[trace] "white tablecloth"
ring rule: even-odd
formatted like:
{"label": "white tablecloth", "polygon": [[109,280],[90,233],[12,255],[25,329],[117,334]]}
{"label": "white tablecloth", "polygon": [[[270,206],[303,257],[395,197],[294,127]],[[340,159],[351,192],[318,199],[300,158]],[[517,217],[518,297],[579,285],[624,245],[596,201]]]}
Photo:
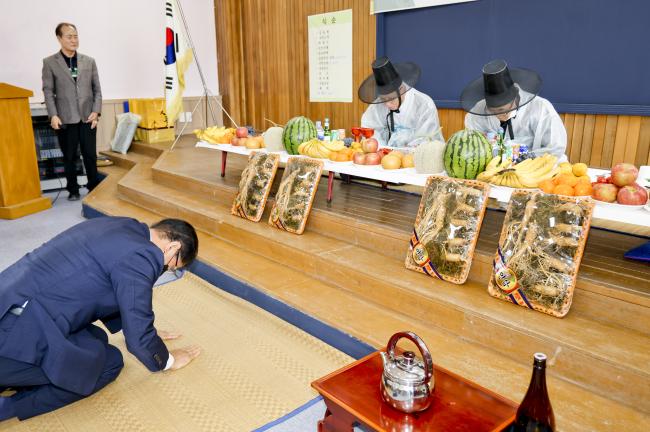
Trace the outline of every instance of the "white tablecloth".
{"label": "white tablecloth", "polygon": [[[394,170],[385,170],[379,165],[370,166],[356,165],[351,162],[335,162],[324,159],[324,170],[333,172],[382,181],[420,186],[425,186],[427,178],[432,174],[418,174],[413,167]],[[650,229],[650,203],[645,209],[604,203],[595,200],[596,204],[593,215],[594,219],[624,223]],[[255,150],[248,149],[242,146],[234,146],[227,144],[210,144],[199,140],[195,147],[206,148],[244,155],[248,156],[252,151],[266,151],[265,149]],[[491,185],[489,196],[503,203],[508,203],[514,189],[506,187]],[[650,177],[650,167],[643,166],[640,171],[638,182],[643,186],[650,186],[650,182],[646,182],[646,177]],[[610,171],[590,168],[588,174],[594,182],[599,174],[607,174]],[[289,157],[307,157],[299,155],[289,155],[286,151],[274,152],[279,154],[281,162],[286,163]]]}

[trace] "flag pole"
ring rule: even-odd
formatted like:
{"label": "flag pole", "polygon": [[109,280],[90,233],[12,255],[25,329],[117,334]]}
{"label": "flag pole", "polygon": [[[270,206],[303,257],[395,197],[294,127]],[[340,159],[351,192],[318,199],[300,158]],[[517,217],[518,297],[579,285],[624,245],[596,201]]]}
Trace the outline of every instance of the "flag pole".
{"label": "flag pole", "polygon": [[[238,125],[221,103],[217,96],[213,95],[208,88],[206,80],[199,60],[197,54],[182,7],[181,0],[177,0],[178,9],[187,37],[190,48],[192,51],[193,55],[203,87],[203,94],[199,102],[200,103],[204,96],[206,102],[205,121],[207,129],[207,114],[209,109],[211,115],[212,121],[216,123],[216,115],[214,112],[210,103],[210,95],[213,98],[220,108],[223,113],[225,113],[235,127],[238,127]],[[181,136],[187,125],[185,121],[183,127],[170,148],[171,152]],[[198,103],[192,111],[192,115],[198,106]]]}

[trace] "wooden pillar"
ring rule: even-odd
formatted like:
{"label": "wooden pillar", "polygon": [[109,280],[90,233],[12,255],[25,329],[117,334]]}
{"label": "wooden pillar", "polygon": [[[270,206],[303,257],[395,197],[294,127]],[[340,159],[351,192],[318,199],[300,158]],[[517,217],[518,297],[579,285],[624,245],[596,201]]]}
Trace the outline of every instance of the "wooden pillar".
{"label": "wooden pillar", "polygon": [[13,86],[5,83],[0,83],[0,219],[14,219],[50,208],[51,200],[41,196],[41,192],[32,122],[28,98],[33,95],[32,91]]}

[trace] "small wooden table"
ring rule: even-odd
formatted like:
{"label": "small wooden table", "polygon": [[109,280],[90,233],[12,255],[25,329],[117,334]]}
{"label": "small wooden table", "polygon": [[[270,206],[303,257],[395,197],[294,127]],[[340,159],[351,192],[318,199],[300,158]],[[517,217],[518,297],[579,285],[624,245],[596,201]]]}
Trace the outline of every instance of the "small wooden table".
{"label": "small wooden table", "polygon": [[325,415],[318,425],[319,432],[328,432],[351,431],[355,425],[361,425],[380,431],[470,431],[474,432],[487,431],[501,431],[508,427],[514,420],[518,404],[446,370],[434,365],[435,377],[434,398],[431,407],[421,413],[407,414],[396,410],[382,401],[379,386],[383,365],[379,352],[375,352],[343,368],[313,382],[311,386],[322,395],[327,407]]}

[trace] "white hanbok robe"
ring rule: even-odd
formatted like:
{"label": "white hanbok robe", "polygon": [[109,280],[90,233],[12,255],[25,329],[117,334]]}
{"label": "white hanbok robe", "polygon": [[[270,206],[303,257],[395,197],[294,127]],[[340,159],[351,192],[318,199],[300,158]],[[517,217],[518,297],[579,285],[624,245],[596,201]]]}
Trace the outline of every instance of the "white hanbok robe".
{"label": "white hanbok robe", "polygon": [[[546,153],[550,153],[558,157],[558,162],[566,162],[567,133],[562,120],[550,102],[542,97],[537,96],[530,102],[518,109],[511,121],[514,137],[511,141],[528,146],[529,151],[533,152],[538,156]],[[492,132],[497,132],[501,124],[497,116],[483,116],[467,113],[465,117],[465,128],[479,131],[483,133]],[[485,101],[483,99],[472,111],[485,111]],[[506,142],[510,140],[509,132],[506,132],[504,138]]]}
{"label": "white hanbok robe", "polygon": [[402,96],[402,102],[399,113],[394,113],[394,130],[389,140],[388,121],[387,116],[390,110],[382,103],[370,105],[364,113],[361,120],[361,126],[375,129],[374,137],[378,140],[380,147],[387,147],[395,149],[403,149],[414,148],[419,142],[418,137],[431,136],[435,139],[445,142],[440,129],[440,124],[436,107],[432,99],[427,95],[413,88]]}

